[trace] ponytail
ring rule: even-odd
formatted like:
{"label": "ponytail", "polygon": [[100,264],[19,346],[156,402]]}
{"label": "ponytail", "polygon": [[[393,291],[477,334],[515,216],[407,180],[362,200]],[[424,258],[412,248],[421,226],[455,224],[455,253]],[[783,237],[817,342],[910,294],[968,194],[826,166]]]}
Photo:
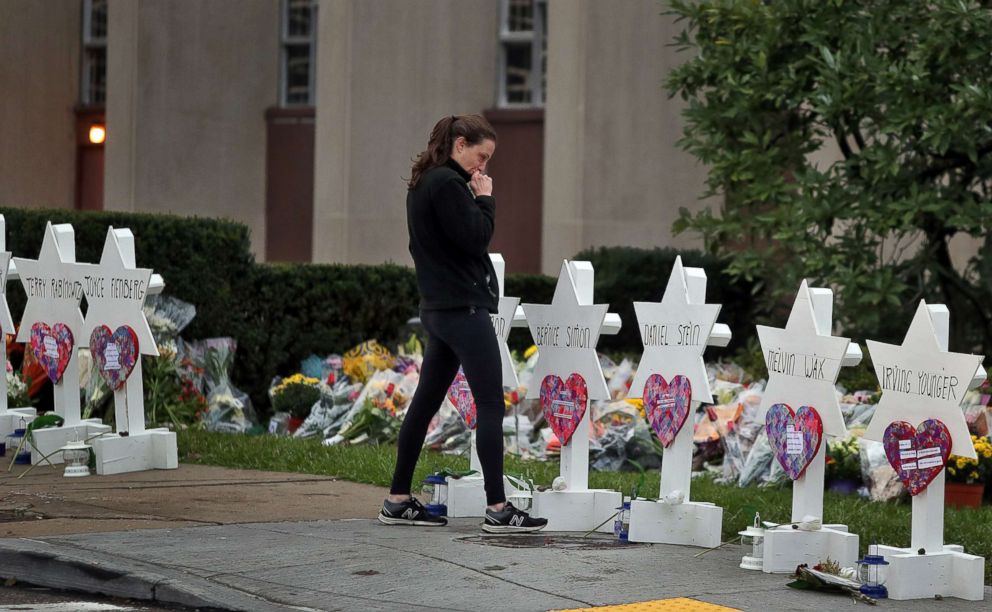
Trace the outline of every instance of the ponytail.
{"label": "ponytail", "polygon": [[431,132],[426,150],[422,152],[415,158],[411,171],[411,177],[408,181],[408,189],[415,188],[423,174],[428,170],[443,165],[451,157],[454,141],[459,137],[464,137],[468,144],[475,145],[486,139],[496,141],[495,131],[486,119],[479,115],[467,115],[459,116],[451,115],[438,120]]}

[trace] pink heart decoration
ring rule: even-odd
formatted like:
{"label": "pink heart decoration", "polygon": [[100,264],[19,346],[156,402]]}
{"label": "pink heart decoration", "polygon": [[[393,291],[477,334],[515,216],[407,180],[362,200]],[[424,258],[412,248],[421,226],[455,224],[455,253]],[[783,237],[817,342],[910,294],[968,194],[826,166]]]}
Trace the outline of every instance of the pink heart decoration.
{"label": "pink heart decoration", "polygon": [[30,340],[31,350],[35,357],[42,366],[53,384],[57,384],[61,379],[71,357],[74,346],[74,340],[73,335],[69,327],[62,323],[57,323],[50,327],[45,323],[37,322],[32,325]]}
{"label": "pink heart decoration", "polygon": [[586,411],[588,403],[587,387],[583,377],[573,372],[565,382],[555,374],[548,375],[543,379],[540,390],[540,403],[545,417],[562,445],[566,445],[576,430]]}
{"label": "pink heart decoration", "polygon": [[810,406],[801,406],[797,412],[793,413],[792,408],[785,404],[779,403],[773,405],[766,414],[766,425],[767,437],[778,461],[793,481],[802,477],[806,468],[817,454],[823,438],[823,426],[822,421],[816,410]]}
{"label": "pink heart decoration", "polygon": [[670,384],[659,374],[653,374],[648,379],[643,390],[643,399],[646,416],[653,430],[665,448],[669,446],[684,425],[689,413],[691,397],[691,383],[685,376],[677,375],[673,378]]}
{"label": "pink heart decoration", "polygon": [[108,326],[100,326],[94,329],[90,336],[89,347],[99,373],[112,389],[116,391],[122,387],[133,370],[139,357],[138,348],[138,340],[135,332],[130,326],[124,325],[119,327],[112,333]]}
{"label": "pink heart decoration", "polygon": [[918,428],[914,428],[910,423],[902,421],[892,422],[886,429],[883,435],[883,445],[888,460],[911,495],[915,496],[926,489],[931,481],[937,477],[946,464],[952,447],[952,440],[948,429],[942,421],[934,419],[924,420]]}
{"label": "pink heart decoration", "polygon": [[448,391],[447,396],[449,400],[455,407],[469,429],[472,430],[476,428],[477,422],[477,413],[475,401],[464,373],[463,369],[460,368]]}

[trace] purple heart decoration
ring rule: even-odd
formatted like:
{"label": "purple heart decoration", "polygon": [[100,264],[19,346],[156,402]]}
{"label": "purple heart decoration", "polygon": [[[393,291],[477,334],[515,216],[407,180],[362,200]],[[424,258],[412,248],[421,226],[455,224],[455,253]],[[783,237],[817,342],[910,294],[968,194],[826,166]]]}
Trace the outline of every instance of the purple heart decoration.
{"label": "purple heart decoration", "polygon": [[125,325],[118,327],[113,333],[108,326],[102,325],[94,329],[90,336],[89,345],[90,351],[100,375],[108,384],[112,390],[116,391],[123,387],[134,368],[139,357],[138,348],[138,340],[136,334],[130,326]]}
{"label": "purple heart decoration", "polygon": [[475,401],[464,373],[463,369],[459,368],[458,373],[449,388],[447,395],[448,399],[455,407],[469,429],[474,430],[477,425],[477,413]]}
{"label": "purple heart decoration", "polygon": [[886,429],[883,435],[883,445],[888,460],[909,492],[914,496],[925,490],[933,479],[937,477],[946,464],[952,447],[952,440],[948,429],[942,421],[934,419],[924,420],[918,428],[914,428],[910,423],[902,421],[892,422]]}
{"label": "purple heart decoration", "polygon": [[53,384],[59,383],[71,357],[74,349],[74,337],[69,327],[62,323],[56,323],[50,327],[45,323],[36,321],[31,327],[30,345],[33,354],[43,368]]}
{"label": "purple heart decoration", "polygon": [[676,375],[669,384],[660,374],[653,374],[648,379],[643,390],[643,399],[646,416],[652,428],[664,447],[668,448],[684,425],[689,413],[691,398],[691,383],[685,376]]}
{"label": "purple heart decoration", "polygon": [[773,405],[766,414],[766,429],[768,439],[778,461],[792,480],[796,480],[802,477],[805,470],[816,455],[823,439],[823,426],[822,421],[816,410],[810,406],[801,406],[795,414],[789,405],[781,403]]}
{"label": "purple heart decoration", "polygon": [[576,373],[572,373],[566,381],[553,374],[548,375],[543,379],[540,390],[540,402],[545,418],[563,446],[567,444],[576,430],[586,411],[588,403],[587,387],[583,377]]}

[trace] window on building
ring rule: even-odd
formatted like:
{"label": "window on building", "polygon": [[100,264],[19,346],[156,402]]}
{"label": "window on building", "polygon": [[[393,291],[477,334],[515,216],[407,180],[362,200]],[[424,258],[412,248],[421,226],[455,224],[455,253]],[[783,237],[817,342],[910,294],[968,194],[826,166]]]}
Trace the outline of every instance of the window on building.
{"label": "window on building", "polygon": [[317,0],[282,0],[281,48],[280,105],[285,106],[313,106],[315,102],[315,65],[317,14]]}
{"label": "window on building", "polygon": [[500,35],[501,49],[499,77],[500,81],[498,105],[504,107],[543,107],[545,100],[547,13],[547,0],[501,0],[501,20]]}
{"label": "window on building", "polygon": [[83,0],[82,30],[82,63],[81,86],[81,103],[86,106],[101,106],[105,104],[106,98],[107,50],[107,0]]}

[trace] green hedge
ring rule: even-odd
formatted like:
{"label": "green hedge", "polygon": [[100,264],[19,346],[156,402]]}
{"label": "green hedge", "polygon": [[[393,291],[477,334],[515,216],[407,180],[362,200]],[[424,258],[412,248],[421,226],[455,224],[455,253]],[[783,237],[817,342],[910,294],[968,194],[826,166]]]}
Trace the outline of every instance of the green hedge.
{"label": "green hedge", "polygon": [[[611,311],[619,314],[623,323],[620,333],[613,336],[600,336],[599,349],[605,351],[641,353],[642,347],[633,306],[633,301],[659,301],[666,287],[676,257],[681,255],[683,267],[702,267],[707,273],[706,302],[723,304],[717,322],[728,324],[733,332],[733,339],[730,346],[722,352],[727,353],[737,350],[752,333],[756,308],[753,284],[741,281],[733,282],[725,272],[726,264],[720,259],[694,250],[656,249],[647,250],[630,247],[601,247],[580,252],[573,259],[591,261],[595,270],[594,293],[596,303],[608,303]],[[717,352],[710,350],[706,354],[711,357]]]}
{"label": "green hedge", "polygon": [[[46,221],[74,225],[78,262],[99,262],[108,226],[127,227],[134,233],[138,266],[152,268],[166,279],[165,293],[196,305],[198,315],[183,335],[189,339],[229,336],[238,340],[233,379],[237,386],[249,393],[261,416],[269,412],[266,393],[271,377],[297,372],[301,360],[312,354],[341,353],[364,340],[375,338],[394,349],[409,319],[417,314],[418,295],[413,270],[400,265],[359,266],[303,264],[256,264],[250,249],[249,230],[243,225],[223,220],[116,212],[91,212],[0,208],[7,222],[7,248],[19,257],[37,258]],[[609,303],[626,324],[618,336],[602,336],[599,348],[639,354],[641,346],[632,306],[632,300],[659,300],[677,253],[672,250],[648,251],[630,248],[605,248],[581,253],[575,257],[592,261],[596,270],[595,293],[598,303]],[[745,329],[754,318],[750,286],[729,283],[720,261],[694,252],[682,252],[684,265],[705,267],[709,278],[707,301],[725,304],[719,320],[730,324],[735,331]],[[508,274],[506,293],[528,303],[550,303],[557,278],[542,275]],[[16,320],[23,311],[24,296],[20,283],[9,283],[8,296]],[[519,329],[510,334],[511,347],[522,350],[533,343],[527,330]]]}
{"label": "green hedge", "polygon": [[[224,330],[238,328],[247,315],[250,304],[254,258],[250,250],[249,229],[244,225],[224,220],[118,212],[89,212],[69,210],[40,210],[0,208],[6,222],[7,248],[14,256],[33,259],[38,257],[47,221],[73,224],[77,262],[99,263],[109,226],[130,229],[135,237],[136,262],[139,266],[151,268],[165,279],[167,293],[197,306],[197,316],[186,332],[187,337],[199,338],[225,334]],[[25,299],[21,283],[8,283],[9,304],[17,322],[23,310]]]}

